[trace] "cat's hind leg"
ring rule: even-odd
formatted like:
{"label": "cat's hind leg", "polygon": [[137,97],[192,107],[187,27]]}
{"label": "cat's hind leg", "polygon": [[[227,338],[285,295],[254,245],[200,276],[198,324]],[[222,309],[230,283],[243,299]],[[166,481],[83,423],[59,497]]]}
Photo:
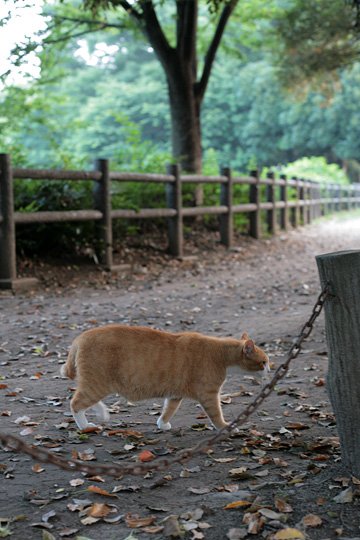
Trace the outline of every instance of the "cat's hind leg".
{"label": "cat's hind leg", "polygon": [[85,414],[88,409],[94,406],[98,412],[99,409],[97,408],[98,402],[98,398],[91,398],[86,394],[80,391],[79,387],[75,392],[73,398],[71,399],[70,406],[76,424],[81,431],[90,427],[96,427],[96,424],[87,421],[86,414]]}
{"label": "cat's hind leg", "polygon": [[169,398],[165,398],[164,404],[161,416],[158,418],[157,423],[158,428],[162,430],[171,430],[171,424],[169,421],[178,409],[183,399]]}

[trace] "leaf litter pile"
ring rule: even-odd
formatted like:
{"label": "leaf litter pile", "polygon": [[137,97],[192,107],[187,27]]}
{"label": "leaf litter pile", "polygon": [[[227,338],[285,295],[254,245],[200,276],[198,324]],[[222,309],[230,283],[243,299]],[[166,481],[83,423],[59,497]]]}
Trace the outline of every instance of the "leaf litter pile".
{"label": "leaf litter pile", "polygon": [[[147,325],[172,331],[193,330],[219,336],[238,335],[245,330],[268,352],[274,367],[281,363],[303,323],[308,318],[319,289],[314,257],[316,253],[345,248],[343,238],[353,245],[346,222],[314,225],[264,242],[238,238],[238,248],[227,253],[211,236],[192,246],[189,258],[174,262],[155,250],[144,259],[130,250],[133,265],[126,272],[106,275],[98,270],[71,266],[66,280],[62,269],[48,268],[38,290],[14,295],[0,291],[0,403],[1,431],[22,437],[27,444],[89,464],[153,463],[203,441],[214,433],[206,416],[197,404],[186,400],[174,418],[171,432],[160,432],[155,422],[162,409],[161,399],[133,404],[114,394],[105,400],[110,410],[110,424],[79,433],[69,411],[69,400],[76,383],[59,377],[59,370],[72,339],[85,329],[112,322]],[[0,452],[0,538],[56,540],[66,538],[81,540],[190,539],[221,539],[263,538],[271,540],[304,539],[360,539],[360,479],[343,469],[335,421],[326,392],[327,353],[322,315],[298,358],[293,363],[287,376],[253,416],[231,437],[185,463],[174,465],[166,471],[116,478],[65,471],[2,448]],[[254,377],[232,372],[223,388],[222,403],[225,417],[231,421],[261,388]],[[352,227],[353,236],[360,228]]]}

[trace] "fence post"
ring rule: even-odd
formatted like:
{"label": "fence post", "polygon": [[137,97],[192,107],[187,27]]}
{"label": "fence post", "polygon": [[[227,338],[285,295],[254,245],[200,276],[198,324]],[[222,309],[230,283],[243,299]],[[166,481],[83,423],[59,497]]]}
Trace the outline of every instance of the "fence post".
{"label": "fence post", "polygon": [[288,198],[287,187],[287,178],[285,174],[284,174],[279,177],[284,181],[284,185],[280,185],[280,200],[284,203],[284,207],[280,210],[280,227],[286,231],[288,230],[289,218]]}
{"label": "fence post", "polygon": [[360,403],[360,364],[359,360],[360,340],[359,324],[360,316],[360,250],[352,250],[319,255],[316,259],[322,288],[329,282],[331,292],[334,296],[327,299],[324,306],[325,316],[325,328],[329,361],[327,380],[327,388],[332,406],[334,410],[340,441],[343,462],[352,472],[356,477],[360,477],[360,423],[359,419]]}
{"label": "fence post", "polygon": [[181,183],[180,168],[178,164],[169,164],[167,167],[167,174],[174,176],[175,180],[174,182],[168,182],[166,185],[166,193],[167,207],[176,210],[176,214],[168,219],[168,234],[169,250],[172,255],[179,257],[183,257],[183,229],[182,206],[182,192]]}
{"label": "fence post", "polygon": [[0,154],[0,289],[11,289],[16,278],[16,242],[15,229],[14,210],[13,187],[13,178],[10,155],[6,154]]}
{"label": "fence post", "polygon": [[261,236],[261,224],[260,205],[261,199],[260,195],[259,170],[254,170],[249,174],[256,179],[256,183],[250,185],[249,195],[250,203],[256,204],[257,208],[254,212],[250,212],[249,217],[249,233],[252,238],[259,239]]}
{"label": "fence post", "polygon": [[228,248],[232,247],[233,241],[233,213],[232,209],[233,191],[233,185],[232,180],[231,169],[227,167],[222,167],[221,171],[221,175],[227,177],[227,182],[221,184],[220,199],[220,205],[227,206],[228,210],[226,214],[220,215],[219,224],[220,222],[220,242]]}
{"label": "fence post", "polygon": [[305,183],[305,194],[306,204],[305,211],[306,209],[305,216],[305,223],[307,224],[311,224],[312,218],[312,188],[310,180],[306,180]]}
{"label": "fence post", "polygon": [[268,232],[272,234],[276,234],[276,211],[275,204],[276,200],[275,195],[275,176],[273,172],[267,172],[267,178],[271,180],[271,183],[266,185],[266,192],[267,202],[272,203],[272,207],[267,212],[267,224]]}
{"label": "fence post", "polygon": [[94,189],[94,203],[96,209],[102,212],[102,219],[97,225],[99,245],[100,245],[100,261],[106,268],[110,270],[113,264],[113,237],[112,233],[111,202],[111,182],[109,172],[109,160],[105,159],[99,159],[95,161],[95,169],[101,173],[101,179],[96,182]]}

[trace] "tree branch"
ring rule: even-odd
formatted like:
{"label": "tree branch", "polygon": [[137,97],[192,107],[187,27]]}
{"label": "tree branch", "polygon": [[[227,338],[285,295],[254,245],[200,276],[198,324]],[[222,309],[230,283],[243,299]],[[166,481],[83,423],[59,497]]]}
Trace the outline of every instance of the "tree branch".
{"label": "tree branch", "polygon": [[209,80],[211,71],[215,58],[218,49],[228,21],[238,2],[238,0],[229,0],[224,7],[212,40],[208,49],[205,59],[203,71],[200,81],[196,84],[196,88],[195,90],[200,100],[202,100]]}
{"label": "tree branch", "polygon": [[54,19],[58,19],[61,21],[68,21],[77,23],[82,24],[87,24],[90,26],[92,25],[101,26],[102,30],[104,28],[115,28],[124,29],[124,24],[121,24],[109,23],[105,21],[96,20],[90,19],[82,19],[80,18],[63,16],[55,14],[50,14],[50,16]]}
{"label": "tree branch", "polygon": [[143,32],[149,41],[165,70],[169,69],[171,66],[171,60],[173,60],[174,50],[170,45],[160,25],[152,0],[140,0],[140,4],[142,9],[142,14],[140,28]]}

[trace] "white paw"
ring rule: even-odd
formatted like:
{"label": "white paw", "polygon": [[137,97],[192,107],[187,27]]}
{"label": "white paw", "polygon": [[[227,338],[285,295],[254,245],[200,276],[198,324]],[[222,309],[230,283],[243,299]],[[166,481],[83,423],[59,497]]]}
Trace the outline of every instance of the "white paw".
{"label": "white paw", "polygon": [[159,429],[166,431],[170,430],[171,428],[171,423],[169,422],[163,422],[163,421],[160,416],[157,421],[157,425]]}

